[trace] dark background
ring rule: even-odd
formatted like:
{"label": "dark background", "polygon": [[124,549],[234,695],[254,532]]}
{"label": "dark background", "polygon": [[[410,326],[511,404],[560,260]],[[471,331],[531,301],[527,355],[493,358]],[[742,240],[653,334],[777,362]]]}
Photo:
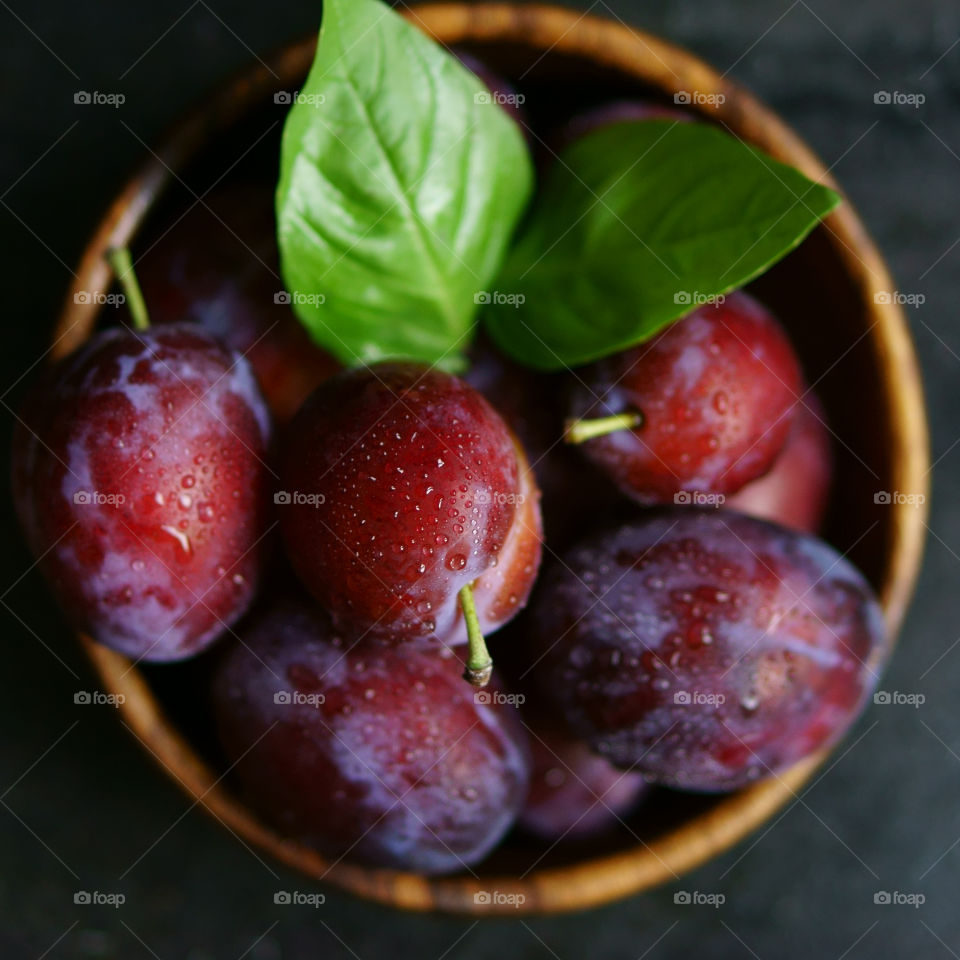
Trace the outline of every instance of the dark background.
{"label": "dark background", "polygon": [[[960,537],[960,447],[957,392],[960,346],[954,278],[960,260],[960,6],[936,0],[646,0],[598,0],[591,12],[623,19],[686,46],[751,88],[783,115],[832,167],[889,259],[900,290],[926,297],[909,315],[926,377],[936,467],[928,555],[915,602],[884,687],[926,696],[922,707],[872,707],[816,783],[755,836],[677,884],[597,911],[546,920],[473,920],[400,914],[329,891],[322,908],[274,906],[275,889],[311,891],[308,882],[260,859],[194,807],[152,765],[107,707],[76,707],[72,695],[94,683],[31,567],[9,511],[4,511],[0,596],[4,651],[0,676],[0,956],[216,960],[413,955],[429,960],[458,957],[766,958],[947,957],[960,955],[956,876],[960,863],[960,632],[956,603]],[[192,101],[251,59],[317,27],[320,5],[286,0],[155,0],[149,3],[0,0],[0,248],[3,252],[3,347],[0,352],[5,451],[23,373],[39,358],[85,239],[108,200],[164,129]],[[75,90],[123,91],[127,103],[119,110],[73,105]],[[77,889],[124,893],[123,908],[73,905]],[[875,105],[877,89],[925,94],[920,108]],[[722,907],[674,905],[676,889],[724,894]],[[879,890],[924,895],[921,907],[874,904]]]}

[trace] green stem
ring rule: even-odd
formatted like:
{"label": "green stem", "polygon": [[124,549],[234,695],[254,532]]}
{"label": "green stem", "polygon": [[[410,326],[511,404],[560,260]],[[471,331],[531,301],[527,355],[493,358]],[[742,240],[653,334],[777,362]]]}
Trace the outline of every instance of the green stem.
{"label": "green stem", "polygon": [[632,411],[594,419],[572,420],[567,420],[565,424],[564,438],[567,443],[578,444],[617,431],[627,429],[635,429],[643,425],[643,415],[638,411]]}
{"label": "green stem", "polygon": [[150,326],[148,312],[134,269],[130,252],[126,247],[111,247],[107,251],[105,256],[124,292],[134,328],[139,331],[146,331]]}
{"label": "green stem", "polygon": [[493,663],[487,648],[476,610],[471,585],[466,585],[458,592],[468,634],[469,651],[467,664],[464,674],[464,679],[478,687],[486,686],[492,675]]}

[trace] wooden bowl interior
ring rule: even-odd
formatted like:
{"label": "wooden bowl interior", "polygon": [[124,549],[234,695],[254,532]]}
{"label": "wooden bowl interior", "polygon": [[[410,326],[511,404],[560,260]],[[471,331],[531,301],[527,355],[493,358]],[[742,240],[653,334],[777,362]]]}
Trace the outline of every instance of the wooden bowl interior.
{"label": "wooden bowl interior", "polygon": [[[408,907],[477,912],[504,909],[475,903],[472,893],[485,888],[524,893],[526,912],[582,908],[670,879],[736,841],[791,797],[820,759],[815,757],[780,778],[727,797],[707,797],[657,790],[626,824],[602,838],[549,846],[516,832],[472,875],[427,880],[409,874],[328,864],[315,854],[275,836],[217,779],[226,766],[212,731],[206,693],[214,651],[187,664],[132,669],[124,659],[87,641],[87,648],[108,689],[127,694],[128,722],[174,779],[232,831],[313,875],[373,898]],[[835,439],[836,479],[825,537],[859,566],[882,596],[893,630],[898,626],[919,560],[923,511],[875,504],[874,493],[882,490],[925,491],[926,435],[916,371],[899,310],[874,304],[873,291],[891,288],[882,264],[852,213],[847,210],[832,219],[752,287],[785,322],[798,348],[808,378],[824,402]],[[525,108],[539,139],[580,108],[635,96],[671,103],[675,88],[725,92],[725,107],[704,115],[816,176],[820,171],[815,160],[782,124],[749,97],[681,51],[612,23],[586,18],[552,8],[453,5],[417,8],[410,16],[445,43],[470,50],[508,78],[526,98]],[[177,173],[175,180],[153,161],[120,197],[97,234],[78,273],[77,289],[107,289],[110,279],[99,261],[104,246],[133,237],[135,258],[212,184],[239,181],[275,182],[283,109],[272,102],[273,89],[297,89],[310,62],[311,43],[289,48],[272,62],[278,81],[258,67],[170,137],[161,155]],[[97,316],[69,301],[59,328],[68,346],[88,335]]]}

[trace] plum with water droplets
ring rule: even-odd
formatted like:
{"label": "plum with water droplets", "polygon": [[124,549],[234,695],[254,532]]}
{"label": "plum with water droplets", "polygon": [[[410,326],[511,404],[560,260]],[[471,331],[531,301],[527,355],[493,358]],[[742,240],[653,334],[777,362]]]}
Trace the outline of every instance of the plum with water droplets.
{"label": "plum with water droplets", "polygon": [[84,347],[52,368],[27,400],[14,437],[13,491],[16,508],[30,548],[68,616],[97,640],[132,657],[155,661],[182,659],[204,649],[245,612],[256,591],[267,545],[271,475],[266,463],[270,434],[269,415],[248,364],[194,325],[182,323],[137,332],[119,328],[96,334]]}
{"label": "plum with water droplets", "polygon": [[361,645],[336,632],[324,612],[300,600],[283,600],[246,623],[241,643],[232,648],[218,667],[213,693],[218,729],[232,767],[251,801],[286,835],[309,844],[328,857],[429,873],[455,872],[481,860],[510,828],[526,794],[529,772],[526,737],[515,708],[472,689],[460,679],[461,662],[448,651],[418,646],[398,647]]}
{"label": "plum with water droplets", "polygon": [[720,302],[703,305],[650,340],[581,370],[571,389],[567,435],[631,497],[642,503],[692,502],[696,494],[730,494],[767,472],[784,446],[790,431],[795,404],[803,391],[800,367],[786,335],[774,316],[749,295],[737,291]]}
{"label": "plum with water droplets", "polygon": [[532,612],[541,659],[538,678],[575,733],[588,739],[595,750],[620,767],[637,770],[658,783],[702,791],[729,790],[780,770],[837,740],[851,724],[874,687],[884,651],[884,624],[881,609],[868,584],[849,562],[816,538],[730,511],[672,508],[652,511],[642,519],[590,539],[569,553],[539,590]]}
{"label": "plum with water droplets", "polygon": [[318,388],[289,427],[283,454],[281,524],[289,558],[301,580],[332,616],[338,629],[390,642],[429,637],[454,645],[468,639],[459,604],[460,589],[472,585],[481,629],[490,632],[523,607],[540,563],[540,528],[538,492],[521,447],[497,413],[478,392],[457,377],[411,363],[388,363],[342,373]]}

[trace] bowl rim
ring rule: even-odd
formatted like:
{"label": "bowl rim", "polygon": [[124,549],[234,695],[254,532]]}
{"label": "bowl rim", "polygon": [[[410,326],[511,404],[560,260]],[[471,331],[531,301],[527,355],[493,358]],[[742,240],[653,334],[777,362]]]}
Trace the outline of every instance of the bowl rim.
{"label": "bowl rim", "polygon": [[[729,795],[710,809],[644,844],[572,864],[529,871],[520,877],[424,876],[409,872],[367,868],[344,862],[331,864],[312,850],[278,836],[220,784],[226,774],[210,769],[166,716],[139,670],[125,657],[81,635],[81,643],[108,692],[125,696],[120,707],[124,724],[166,773],[259,859],[253,845],[312,877],[380,902],[408,909],[517,916],[586,909],[671,881],[742,840],[796,795],[831,751],[821,751],[778,776]],[[668,93],[679,92],[679,81],[700,92],[723,93],[724,101],[709,114],[738,135],[818,181],[839,189],[821,161],[780,118],[743,89],[685,50],[626,24],[555,6],[500,3],[440,3],[406,7],[402,14],[443,45],[509,43],[589,58]],[[869,322],[867,332],[885,399],[890,403],[891,477],[893,489],[925,494],[921,505],[890,504],[890,540],[879,590],[892,648],[920,569],[928,508],[929,440],[920,375],[905,317],[899,305],[874,296],[894,289],[888,270],[848,199],[820,225],[860,294]],[[76,298],[81,291],[109,291],[113,274],[102,256],[109,246],[129,244],[165,189],[217,131],[225,129],[271,94],[301,80],[308,70],[316,41],[312,38],[289,45],[222,86],[168,132],[157,149],[114,199],[87,245],[54,331],[51,356],[55,359],[73,351],[93,330],[100,308],[95,298]],[[523,903],[481,902],[475,895],[488,890],[525,896]]]}

